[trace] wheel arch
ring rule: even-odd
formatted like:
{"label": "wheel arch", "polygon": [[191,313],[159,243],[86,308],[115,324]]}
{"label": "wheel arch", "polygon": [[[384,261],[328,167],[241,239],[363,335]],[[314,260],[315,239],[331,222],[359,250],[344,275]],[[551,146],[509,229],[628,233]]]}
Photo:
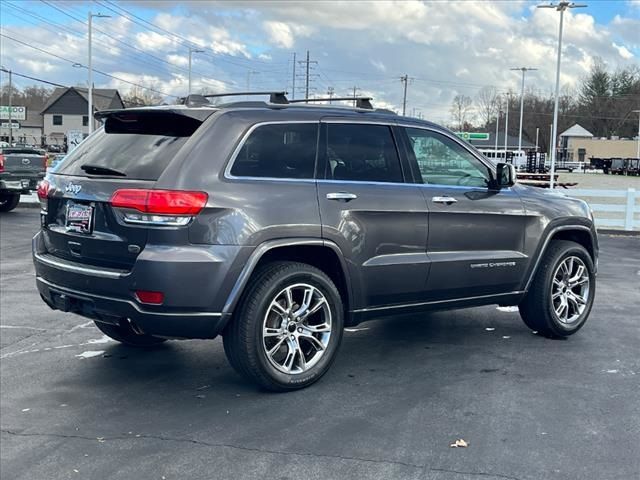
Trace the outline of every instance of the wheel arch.
{"label": "wheel arch", "polygon": [[348,271],[344,257],[338,246],[330,241],[318,239],[306,239],[285,239],[268,241],[258,246],[249,257],[226,301],[223,311],[228,321],[239,302],[253,273],[264,264],[277,261],[297,261],[311,265],[321,270],[330,277],[340,292],[343,300],[346,327],[351,324],[351,311],[353,303],[352,289]]}
{"label": "wheel arch", "polygon": [[579,244],[585,248],[589,254],[594,264],[594,267],[597,269],[598,246],[593,227],[588,225],[572,224],[567,224],[563,225],[551,225],[547,228],[547,232],[536,253],[536,258],[526,278],[526,281],[523,290],[527,292],[530,286],[550,243],[554,240],[568,240]]}

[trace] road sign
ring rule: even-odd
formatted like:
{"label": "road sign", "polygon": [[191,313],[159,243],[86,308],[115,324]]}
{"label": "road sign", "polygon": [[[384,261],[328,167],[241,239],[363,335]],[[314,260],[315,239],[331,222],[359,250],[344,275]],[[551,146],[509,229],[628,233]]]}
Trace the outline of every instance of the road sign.
{"label": "road sign", "polygon": [[456,132],[456,133],[459,137],[464,139],[467,140],[489,140],[490,138],[490,134],[488,133],[476,132]]}
{"label": "road sign", "polygon": [[[27,109],[23,106],[11,106],[11,120],[26,120],[26,113]],[[3,104],[0,108],[0,119],[5,120],[9,120],[9,113],[10,107]]]}

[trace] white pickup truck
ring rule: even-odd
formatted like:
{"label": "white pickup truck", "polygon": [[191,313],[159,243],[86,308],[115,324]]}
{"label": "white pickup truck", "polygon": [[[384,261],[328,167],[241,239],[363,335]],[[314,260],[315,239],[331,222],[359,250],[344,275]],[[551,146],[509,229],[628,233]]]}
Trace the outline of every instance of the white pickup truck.
{"label": "white pickup truck", "polygon": [[44,178],[46,170],[46,155],[37,149],[24,147],[2,147],[0,150],[0,212],[7,212],[12,210],[18,205],[21,194],[27,194],[37,189],[38,183]]}

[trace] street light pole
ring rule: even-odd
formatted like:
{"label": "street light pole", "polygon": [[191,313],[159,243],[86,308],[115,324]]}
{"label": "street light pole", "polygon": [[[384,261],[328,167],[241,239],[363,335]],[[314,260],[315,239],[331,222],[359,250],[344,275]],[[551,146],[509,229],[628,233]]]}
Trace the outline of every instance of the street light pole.
{"label": "street light pole", "polygon": [[637,148],[637,158],[640,159],[640,110],[633,110],[632,113],[637,113],[639,117],[638,120],[638,129]]}
{"label": "street light pole", "polygon": [[533,71],[537,70],[536,68],[524,67],[519,67],[517,68],[511,68],[512,71],[521,71],[522,73],[521,89],[520,108],[519,134],[518,151],[520,152],[522,149],[522,142],[523,120],[524,97],[525,77],[525,73],[528,71]]}
{"label": "street light pole", "polygon": [[94,17],[101,18],[109,18],[109,15],[97,14],[92,14],[90,10],[88,13],[88,132],[90,135],[93,131],[94,122],[93,115],[93,84],[92,71],[93,73],[92,64],[92,20]]}
{"label": "street light pole", "polygon": [[498,145],[499,125],[499,120],[502,113],[499,108],[498,110],[496,121],[495,142],[494,150],[495,152],[495,158],[497,162],[498,152]]}
{"label": "street light pole", "polygon": [[509,105],[511,96],[510,91],[507,95],[506,108],[506,112],[505,117],[506,115],[505,124],[504,146],[505,154],[505,163],[507,159],[508,141],[508,132],[509,110]]}
{"label": "street light pole", "polygon": [[194,48],[194,47],[189,46],[188,67],[188,95],[192,94],[191,93],[192,87],[192,54],[195,53],[204,53],[204,50]]}
{"label": "street light pole", "polygon": [[550,180],[550,189],[554,189],[554,179],[556,158],[558,119],[559,91],[561,59],[562,44],[563,26],[564,12],[568,9],[585,7],[588,5],[578,4],[567,1],[561,1],[556,4],[540,5],[536,8],[552,8],[560,12],[558,46],[556,76],[553,120],[552,137]]}

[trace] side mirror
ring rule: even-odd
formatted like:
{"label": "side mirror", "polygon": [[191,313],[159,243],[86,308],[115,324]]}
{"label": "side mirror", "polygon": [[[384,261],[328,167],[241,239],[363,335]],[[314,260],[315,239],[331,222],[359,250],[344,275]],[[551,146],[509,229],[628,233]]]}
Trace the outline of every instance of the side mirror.
{"label": "side mirror", "polygon": [[497,163],[495,185],[496,189],[511,187],[516,183],[516,171],[515,167],[511,164],[503,163]]}

